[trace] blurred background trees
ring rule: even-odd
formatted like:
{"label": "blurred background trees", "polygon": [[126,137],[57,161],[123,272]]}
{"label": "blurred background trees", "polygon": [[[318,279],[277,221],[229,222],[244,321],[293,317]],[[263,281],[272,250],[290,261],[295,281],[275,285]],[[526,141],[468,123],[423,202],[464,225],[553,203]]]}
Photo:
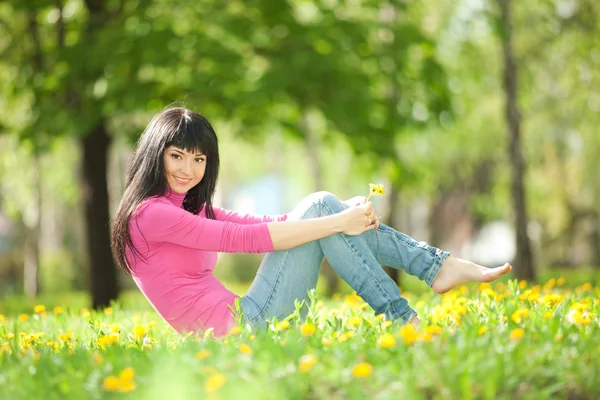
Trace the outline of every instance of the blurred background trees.
{"label": "blurred background trees", "polygon": [[[380,214],[400,230],[460,256],[491,265],[514,259],[516,276],[532,279],[546,267],[600,265],[600,167],[595,155],[600,151],[600,136],[596,131],[600,105],[599,5],[590,0],[540,0],[511,3],[511,16],[503,12],[509,0],[345,1],[280,0],[176,2],[172,0],[9,0],[0,4],[0,293],[36,294],[40,291],[89,290],[94,307],[106,305],[118,296],[120,287],[132,288],[132,282],[115,269],[109,246],[110,217],[122,192],[124,171],[132,145],[153,114],[170,104],[181,104],[203,112],[217,127],[224,159],[216,203],[228,208],[271,214],[287,212],[300,198],[311,191],[325,189],[347,198],[368,192],[368,182],[383,182],[390,196],[375,200]],[[226,279],[248,279],[260,261],[252,256],[222,255],[219,268]],[[338,290],[335,276],[327,273],[329,291]]]}

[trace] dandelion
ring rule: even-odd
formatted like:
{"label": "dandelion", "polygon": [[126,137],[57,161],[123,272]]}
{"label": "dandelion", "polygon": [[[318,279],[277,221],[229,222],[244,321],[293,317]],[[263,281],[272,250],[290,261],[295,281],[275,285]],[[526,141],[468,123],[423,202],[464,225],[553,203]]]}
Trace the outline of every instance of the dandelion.
{"label": "dandelion", "polygon": [[310,323],[305,323],[301,326],[300,330],[302,335],[304,336],[308,336],[312,335],[316,332],[316,328],[314,324]]}
{"label": "dandelion", "polygon": [[222,374],[217,372],[210,375],[205,384],[205,388],[207,392],[213,392],[217,390],[226,382],[226,377]]}
{"label": "dandelion", "polygon": [[300,371],[305,373],[311,370],[314,365],[317,361],[317,357],[315,355],[311,354],[306,354],[301,357],[299,361],[299,369]]}
{"label": "dandelion", "polygon": [[353,327],[357,327],[360,326],[363,320],[360,316],[353,316],[348,319],[348,324]]}
{"label": "dandelion", "polygon": [[59,306],[55,306],[53,309],[53,313],[56,315],[62,314],[64,312],[63,308]]}
{"label": "dandelion", "polygon": [[36,305],[34,308],[34,312],[38,314],[42,313],[42,312],[46,311],[46,307],[43,305]]}
{"label": "dandelion", "polygon": [[330,338],[324,337],[323,337],[321,341],[323,345],[328,346],[332,343],[332,340]]}
{"label": "dandelion", "polygon": [[20,314],[18,318],[20,320],[18,321],[24,322],[28,320],[28,315],[26,314]]}
{"label": "dandelion", "polygon": [[148,331],[148,327],[145,325],[136,325],[133,331],[134,335],[137,339],[138,339],[144,338]]}
{"label": "dandelion", "polygon": [[211,355],[211,352],[207,350],[204,349],[199,351],[196,354],[196,358],[200,360],[204,360],[205,359]]}
{"label": "dandelion", "polygon": [[352,371],[352,375],[356,377],[366,377],[370,375],[371,375],[373,368],[371,364],[367,363],[360,363],[354,367]]}
{"label": "dandelion", "polygon": [[518,310],[513,313],[511,317],[512,321],[517,324],[520,324],[521,322],[524,318],[528,317],[529,313],[529,309],[525,309],[521,310]]}
{"label": "dandelion", "polygon": [[120,383],[118,378],[114,376],[109,376],[104,380],[103,385],[104,388],[109,391],[115,391],[119,390],[120,387]]}
{"label": "dandelion", "polygon": [[400,335],[402,338],[405,344],[410,344],[414,343],[417,339],[417,333],[415,327],[411,324],[406,324],[400,328]]}
{"label": "dandelion", "polygon": [[478,333],[480,336],[486,333],[487,331],[487,327],[485,326],[483,326],[479,328]]}
{"label": "dandelion", "polygon": [[114,314],[113,313],[113,309],[112,307],[108,307],[104,309],[105,314],[110,315]]}
{"label": "dandelion", "polygon": [[289,321],[285,320],[284,321],[278,322],[275,327],[275,330],[278,331],[284,330],[288,328],[289,328],[290,324]]}
{"label": "dandelion", "polygon": [[560,287],[561,286],[563,286],[565,282],[565,278],[563,277],[559,277],[556,282],[556,285]]}
{"label": "dandelion", "polygon": [[425,333],[432,335],[439,334],[443,333],[443,328],[439,326],[435,325],[431,325],[433,326],[429,326],[425,327]]}
{"label": "dandelion", "polygon": [[381,347],[386,348],[391,348],[396,344],[396,340],[392,334],[388,333],[384,333],[379,339],[377,344]]}
{"label": "dandelion", "polygon": [[385,190],[383,184],[378,184],[380,185],[370,183],[369,185],[369,189],[370,191],[366,201],[369,201],[372,196],[380,196],[378,195],[384,196],[385,194]]}
{"label": "dandelion", "polygon": [[5,320],[5,316],[2,314],[0,314],[0,322],[3,322]]}
{"label": "dandelion", "polygon": [[89,310],[86,308],[82,308],[81,310],[81,314],[84,318],[88,318],[91,314]]}
{"label": "dandelion", "polygon": [[121,329],[121,327],[120,325],[115,323],[111,325],[110,330],[113,333],[119,333]]}
{"label": "dandelion", "polygon": [[119,377],[114,376],[110,376],[105,379],[103,383],[104,388],[109,391],[113,391],[128,392],[133,390],[137,387],[133,381],[133,378],[135,374],[134,370],[131,368],[125,368],[119,375]]}
{"label": "dandelion", "polygon": [[252,354],[252,350],[249,345],[245,344],[240,344],[239,347],[239,351],[244,354],[248,354],[248,355]]}
{"label": "dandelion", "polygon": [[515,328],[517,329],[513,329],[510,334],[510,339],[513,341],[517,341],[521,340],[524,336],[525,335],[525,331],[521,328]]}
{"label": "dandelion", "polygon": [[68,333],[60,334],[58,336],[59,340],[65,342],[71,339],[73,334],[71,333],[73,332],[66,332]]}
{"label": "dandelion", "polygon": [[236,335],[241,333],[242,331],[242,329],[238,326],[233,326],[228,333],[228,335]]}

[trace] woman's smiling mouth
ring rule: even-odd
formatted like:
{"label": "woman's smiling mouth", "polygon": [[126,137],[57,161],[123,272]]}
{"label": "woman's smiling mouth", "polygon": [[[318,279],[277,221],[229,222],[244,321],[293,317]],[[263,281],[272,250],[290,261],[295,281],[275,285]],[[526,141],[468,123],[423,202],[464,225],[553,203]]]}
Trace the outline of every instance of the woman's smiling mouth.
{"label": "woman's smiling mouth", "polygon": [[180,178],[176,176],[174,176],[176,182],[181,185],[186,185],[190,183],[192,179],[191,178],[189,179]]}

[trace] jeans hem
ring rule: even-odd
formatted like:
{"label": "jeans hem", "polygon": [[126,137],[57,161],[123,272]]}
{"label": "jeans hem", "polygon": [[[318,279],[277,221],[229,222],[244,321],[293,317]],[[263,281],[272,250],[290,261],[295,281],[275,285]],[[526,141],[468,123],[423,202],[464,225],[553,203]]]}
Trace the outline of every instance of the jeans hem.
{"label": "jeans hem", "polygon": [[415,310],[411,309],[410,309],[403,314],[399,316],[398,316],[393,320],[398,321],[399,321],[403,324],[405,324],[409,322],[414,316],[418,316],[417,312]]}
{"label": "jeans hem", "polygon": [[438,250],[437,254],[435,256],[433,265],[430,268],[425,278],[425,282],[431,287],[432,287],[433,282],[439,273],[443,264],[446,259],[450,254],[450,253],[442,250]]}

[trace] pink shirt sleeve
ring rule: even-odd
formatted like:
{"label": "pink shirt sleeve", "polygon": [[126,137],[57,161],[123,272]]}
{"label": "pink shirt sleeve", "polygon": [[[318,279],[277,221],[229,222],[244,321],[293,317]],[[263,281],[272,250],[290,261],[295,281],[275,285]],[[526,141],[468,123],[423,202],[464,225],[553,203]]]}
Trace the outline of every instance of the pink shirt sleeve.
{"label": "pink shirt sleeve", "polygon": [[217,220],[227,222],[231,222],[244,225],[261,223],[265,222],[286,221],[287,219],[287,214],[285,214],[278,216],[261,215],[251,214],[243,214],[218,207],[213,206],[214,213]]}
{"label": "pink shirt sleeve", "polygon": [[266,223],[258,223],[250,225],[245,225],[209,219],[191,213],[175,206],[157,201],[151,200],[141,205],[137,213],[132,219],[132,228],[136,228],[147,242],[167,242],[187,247],[206,251],[229,252],[240,252],[259,253],[270,252],[274,250],[272,240]]}

